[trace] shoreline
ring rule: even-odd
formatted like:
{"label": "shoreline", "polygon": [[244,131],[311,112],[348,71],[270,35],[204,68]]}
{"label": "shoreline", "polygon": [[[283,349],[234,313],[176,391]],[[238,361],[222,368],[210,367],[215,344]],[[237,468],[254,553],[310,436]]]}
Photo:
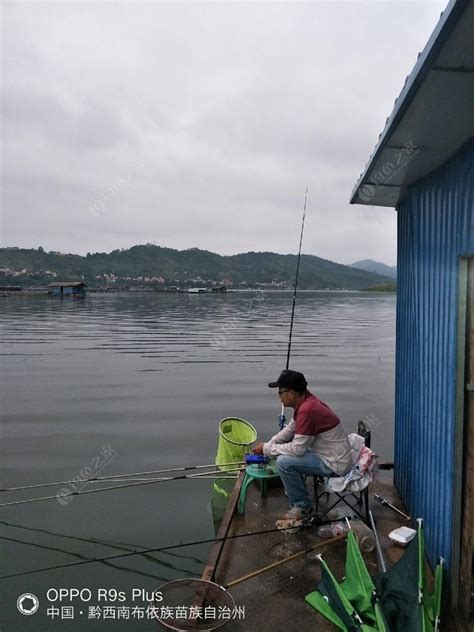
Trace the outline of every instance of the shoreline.
{"label": "shoreline", "polygon": [[[97,295],[110,294],[137,294],[144,293],[149,294],[172,295],[205,295],[220,296],[229,294],[260,293],[268,292],[274,294],[280,293],[285,294],[292,294],[294,289],[273,288],[257,288],[235,289],[229,289],[225,292],[213,292],[212,289],[202,293],[190,292],[187,289],[174,292],[163,290],[155,290],[152,288],[141,288],[125,290],[121,289],[89,288],[86,293]],[[347,293],[382,294],[396,294],[396,290],[370,289],[371,288],[357,289],[333,288],[331,289],[298,289],[298,294],[331,293]],[[51,296],[47,288],[23,288],[20,290],[0,290],[0,298],[16,296]]]}

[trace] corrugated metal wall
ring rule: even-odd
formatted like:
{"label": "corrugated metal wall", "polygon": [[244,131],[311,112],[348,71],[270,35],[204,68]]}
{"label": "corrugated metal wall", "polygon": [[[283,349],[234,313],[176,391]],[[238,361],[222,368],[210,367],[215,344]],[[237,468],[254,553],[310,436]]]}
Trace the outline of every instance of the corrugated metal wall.
{"label": "corrugated metal wall", "polygon": [[459,255],[474,254],[474,138],[442,167],[412,187],[398,209],[398,266],[395,455],[395,482],[412,516],[425,518],[427,553],[432,564],[441,554],[450,566],[453,507],[456,352],[456,332]]}

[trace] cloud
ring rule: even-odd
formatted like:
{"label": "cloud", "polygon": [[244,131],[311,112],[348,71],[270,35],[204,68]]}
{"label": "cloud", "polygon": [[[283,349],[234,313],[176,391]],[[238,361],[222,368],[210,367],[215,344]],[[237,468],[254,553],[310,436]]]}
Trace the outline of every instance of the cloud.
{"label": "cloud", "polygon": [[370,257],[394,264],[396,247],[394,210],[351,207],[347,201],[408,73],[439,17],[442,3],[175,3],[8,4],[3,6],[2,47],[2,126],[4,135],[2,186],[2,240],[4,244],[79,252],[104,251],[150,241],[179,249],[196,246],[226,254],[249,250],[296,252],[306,183],[310,188],[304,251],[344,263]]}

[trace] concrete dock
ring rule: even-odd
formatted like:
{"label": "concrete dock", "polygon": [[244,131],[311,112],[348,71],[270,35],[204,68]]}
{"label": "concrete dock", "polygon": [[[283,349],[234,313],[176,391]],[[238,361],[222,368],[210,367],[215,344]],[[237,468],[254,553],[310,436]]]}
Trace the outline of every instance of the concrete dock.
{"label": "concrete dock", "polygon": [[[345,539],[326,546],[324,539],[316,537],[316,527],[311,526],[292,535],[276,532],[229,539],[216,543],[203,576],[224,586],[255,571],[298,552],[320,545],[318,549],[246,580],[230,589],[237,606],[244,610],[244,618],[229,621],[224,628],[229,631],[240,632],[256,629],[260,632],[278,632],[289,629],[314,630],[321,632],[334,632],[336,628],[304,601],[304,597],[315,589],[320,579],[320,566],[316,556],[321,553],[337,579],[341,581],[344,575],[345,555],[346,550]],[[239,489],[239,481],[230,498],[229,503],[218,537],[226,537],[275,529],[276,520],[284,515],[288,508],[287,499],[279,480],[276,485],[269,486],[267,496],[262,499],[257,482],[248,487],[245,513],[242,517],[235,512]],[[393,485],[392,471],[380,471],[370,486],[369,499],[385,561],[388,568],[399,559],[405,549],[395,544],[388,537],[389,532],[400,526],[411,526],[410,522],[376,500],[373,493],[378,494],[403,511],[404,507]],[[363,554],[370,575],[376,575],[379,571],[376,555],[374,551]],[[469,627],[443,627],[448,631],[472,632]],[[319,509],[324,510],[324,497]],[[312,487],[312,482],[308,482],[308,488]]]}

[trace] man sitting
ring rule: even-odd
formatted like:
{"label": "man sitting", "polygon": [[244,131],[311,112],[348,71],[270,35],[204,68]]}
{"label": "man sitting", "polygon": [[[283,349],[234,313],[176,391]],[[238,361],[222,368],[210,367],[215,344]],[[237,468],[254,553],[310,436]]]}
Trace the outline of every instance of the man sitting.
{"label": "man sitting", "polygon": [[338,417],[330,407],[307,390],[307,381],[302,373],[291,370],[283,370],[277,381],[267,384],[271,388],[278,388],[278,394],[283,405],[294,409],[293,417],[288,425],[266,443],[258,443],[252,452],[272,457],[277,456],[277,466],[288,497],[290,509],[281,520],[277,521],[277,527],[300,526],[311,517],[313,504],[307,490],[304,475],[314,475],[322,477],[344,476],[353,467],[351,449],[347,434]]}

